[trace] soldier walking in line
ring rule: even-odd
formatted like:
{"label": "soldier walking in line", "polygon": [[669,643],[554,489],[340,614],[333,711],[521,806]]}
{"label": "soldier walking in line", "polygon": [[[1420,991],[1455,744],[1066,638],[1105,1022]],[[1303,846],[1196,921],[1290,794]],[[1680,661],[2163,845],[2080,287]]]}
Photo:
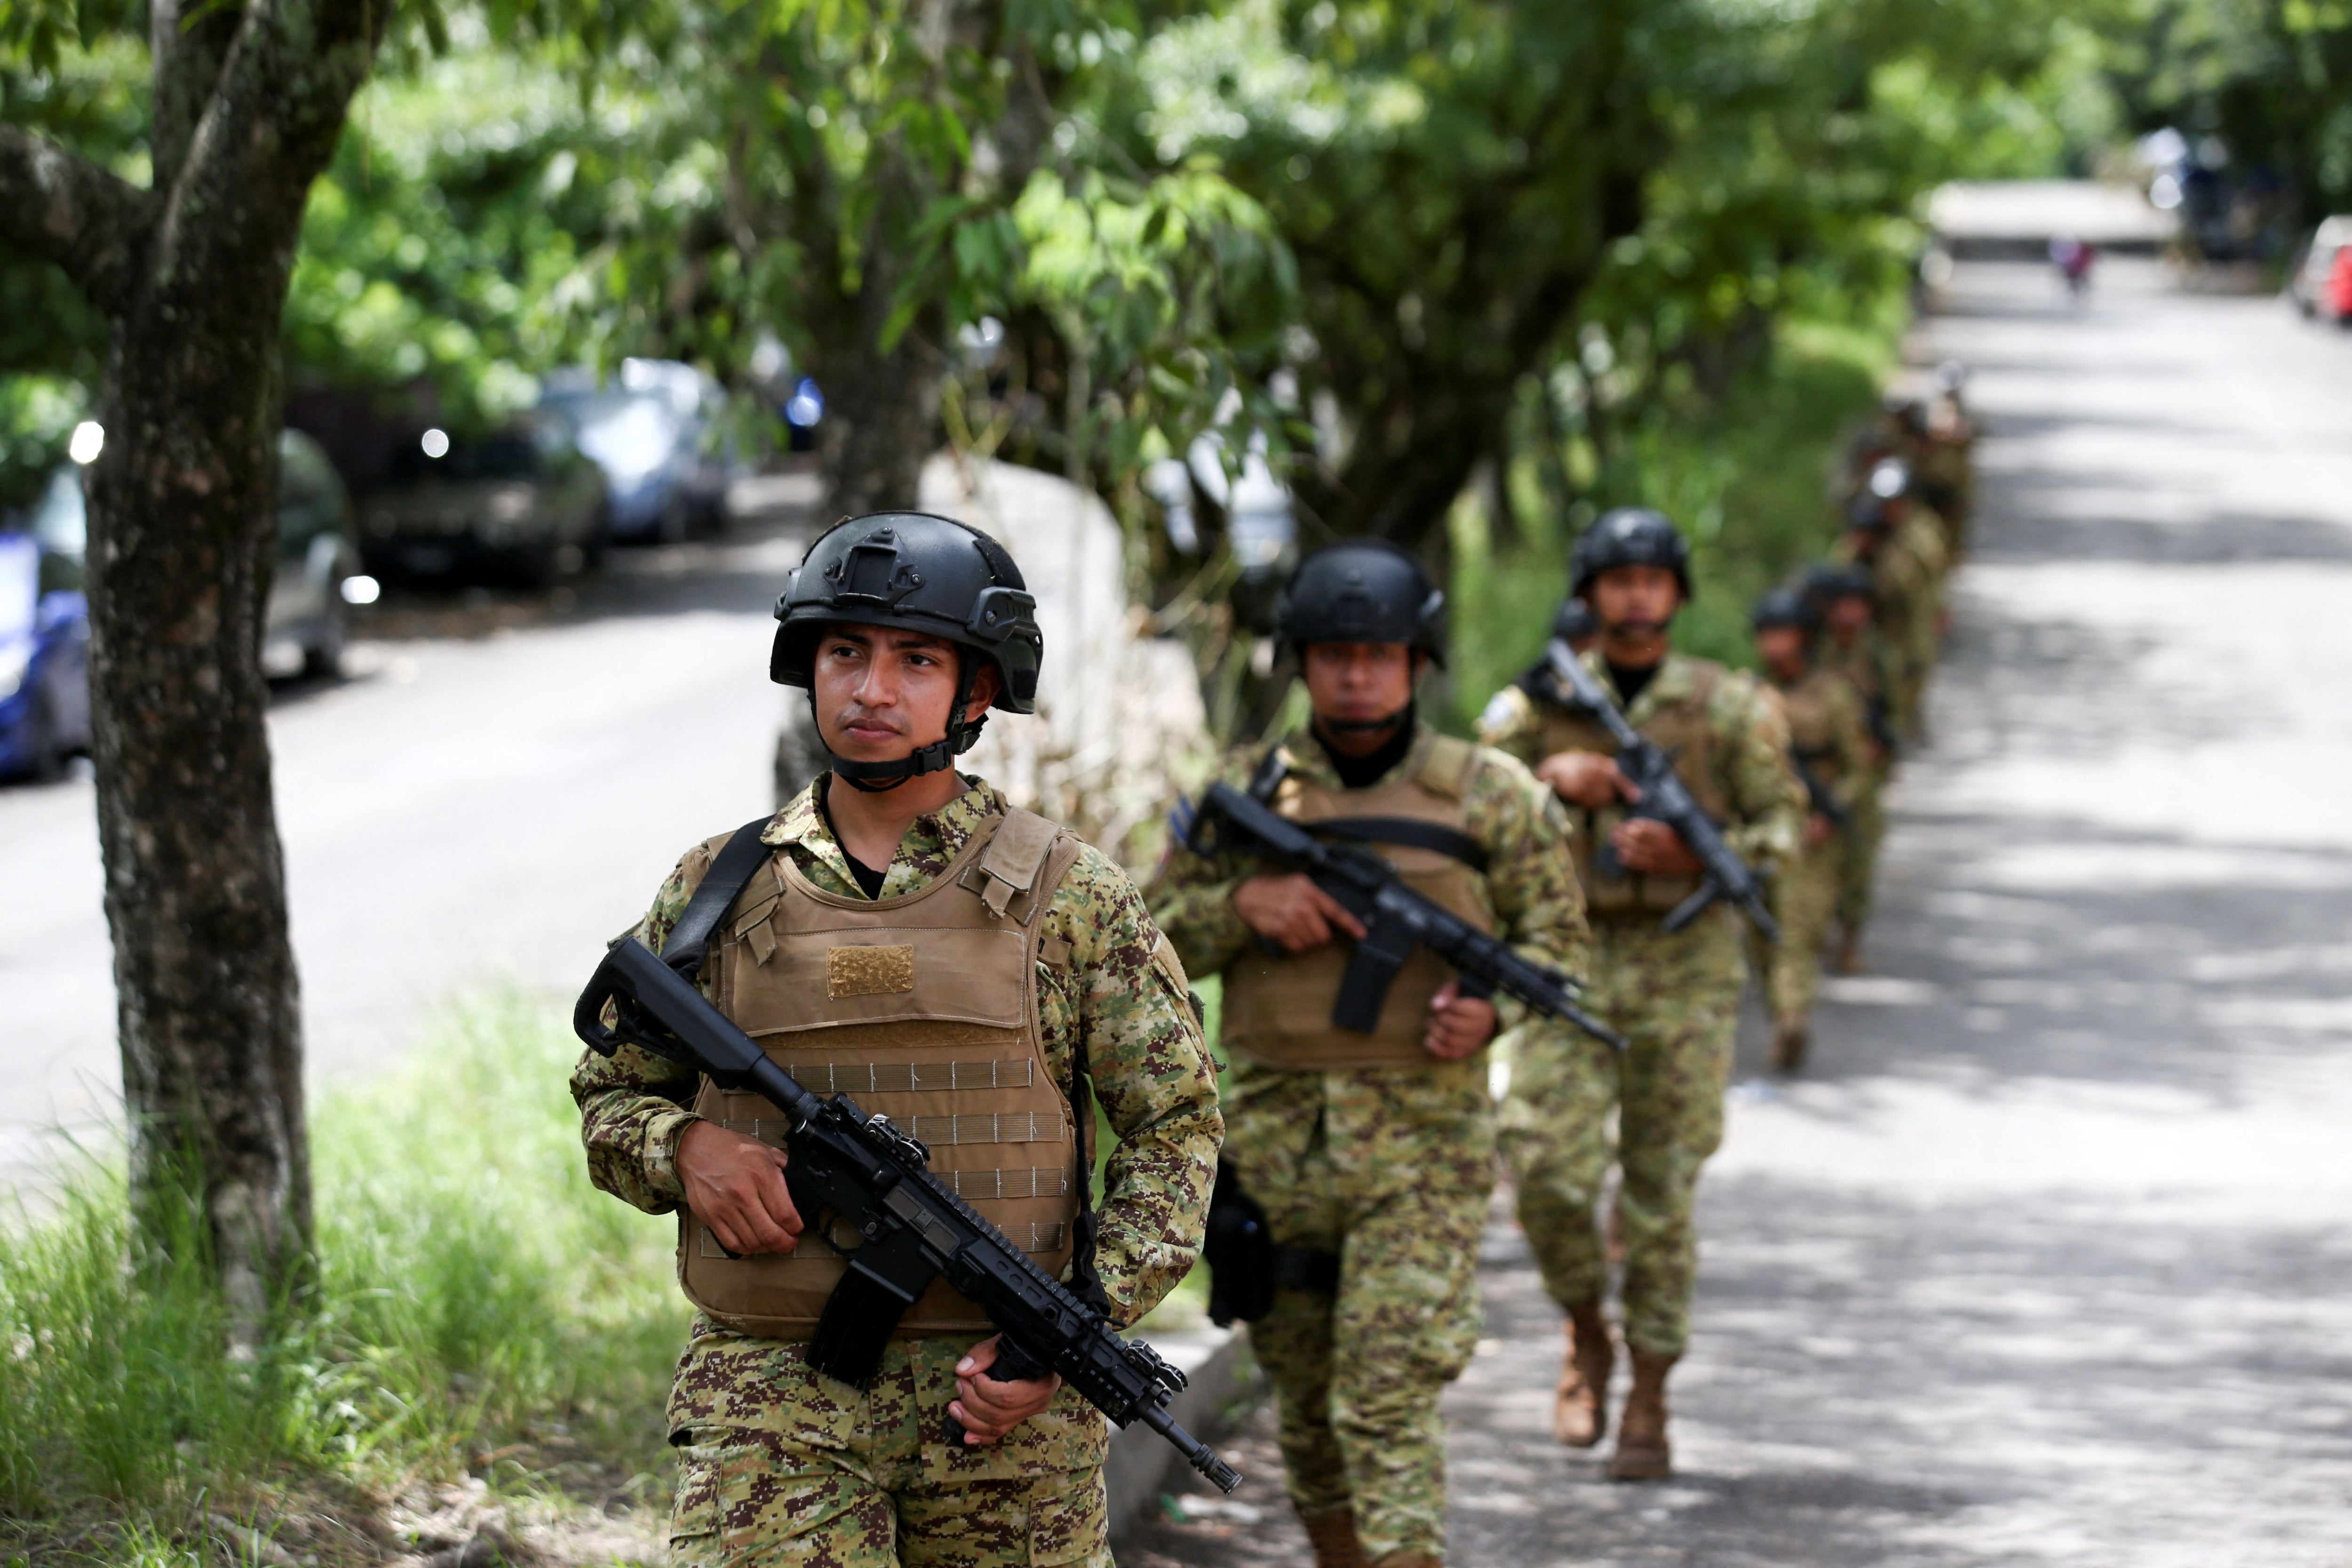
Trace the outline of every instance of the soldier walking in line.
{"label": "soldier walking in line", "polygon": [[[1555,1031],[1522,1043],[1504,1110],[1504,1145],[1518,1186],[1518,1212],[1549,1292],[1567,1312],[1568,1346],[1555,1406],[1555,1433],[1566,1445],[1589,1447],[1603,1436],[1613,1352],[1602,1303],[1609,1273],[1598,1209],[1612,1156],[1624,1176],[1616,1206],[1625,1249],[1624,1334],[1634,1373],[1609,1473],[1630,1481],[1671,1474],[1665,1383],[1685,1346],[1697,1251],[1692,1208],[1700,1167],[1720,1142],[1736,1010],[1744,978],[1740,915],[1718,902],[1678,932],[1662,930],[1662,919],[1698,888],[1701,865],[1672,827],[1627,814],[1628,787],[1606,732],[1588,711],[1515,685],[1487,710],[1486,741],[1524,760],[1571,810],[1574,861],[1593,925],[1590,1007],[1632,1042],[1622,1058],[1584,1036]],[[1614,693],[1634,727],[1676,755],[1676,773],[1752,868],[1769,872],[1797,850],[1804,796],[1788,763],[1788,727],[1777,703],[1750,678],[1671,650],[1667,627],[1690,594],[1687,542],[1659,512],[1622,508],[1602,515],[1579,541],[1571,561],[1572,593],[1591,605],[1601,637],[1584,662]],[[1596,850],[1609,845],[1622,874],[1602,876]],[[1616,1148],[1610,1147],[1608,1112],[1618,1110]]]}
{"label": "soldier walking in line", "polygon": [[1907,740],[1917,733],[1926,685],[1939,652],[1942,587],[1950,559],[1935,527],[1911,504],[1909,467],[1898,459],[1885,459],[1874,468],[1864,488],[1848,505],[1845,533],[1833,555],[1841,562],[1863,563],[1871,572],[1876,620],[1893,655],[1889,709],[1898,734]]}
{"label": "soldier walking in line", "polygon": [[1845,680],[1860,699],[1865,734],[1864,764],[1857,779],[1846,826],[1839,837],[1838,885],[1834,910],[1840,932],[1832,967],[1841,975],[1859,973],[1862,937],[1870,915],[1877,857],[1885,829],[1884,795],[1895,764],[1896,741],[1890,706],[1894,658],[1875,623],[1874,589],[1869,568],[1859,563],[1819,565],[1808,574],[1805,590],[1822,620],[1813,655],[1819,668]]}
{"label": "soldier walking in line", "polygon": [[1801,850],[1782,866],[1773,886],[1773,910],[1780,929],[1777,943],[1750,937],[1750,961],[1766,997],[1773,1026],[1769,1061],[1774,1069],[1791,1073],[1802,1067],[1810,1044],[1811,1015],[1819,988],[1822,951],[1838,900],[1847,831],[1870,773],[1869,742],[1862,696],[1845,678],[1814,661],[1820,624],[1819,610],[1802,591],[1783,587],[1762,595],[1750,615],[1764,679],[1780,699],[1790,727],[1791,764],[1806,794],[1808,807]]}
{"label": "soldier walking in line", "polygon": [[[1438,1397],[1471,1358],[1480,1321],[1475,1268],[1495,1171],[1494,1120],[1483,1051],[1499,1023],[1496,1003],[1465,994],[1441,962],[1419,950],[1395,976],[1370,1034],[1337,1028],[1332,1015],[1358,922],[1307,878],[1223,855],[1210,859],[1177,845],[1153,892],[1153,910],[1190,968],[1223,976],[1221,1032],[1233,1068],[1225,1160],[1267,1215],[1278,1257],[1272,1309],[1251,1327],[1251,1345],[1274,1383],[1289,1490],[1322,1568],[1437,1568],[1444,1550],[1444,1433]],[[1444,652],[1443,597],[1416,561],[1387,544],[1351,541],[1322,550],[1301,565],[1280,604],[1279,636],[1299,662],[1313,714],[1304,730],[1229,757],[1219,774],[1292,819],[1374,844],[1412,886],[1548,967],[1581,972],[1586,933],[1561,812],[1523,766],[1507,756],[1434,732],[1414,710],[1417,679]]]}
{"label": "soldier walking in line", "polygon": [[[757,840],[769,852],[718,909],[692,902],[727,836],[689,849],[633,933],[658,952],[672,940],[711,942],[698,981],[712,1002],[813,1091],[847,1091],[929,1142],[940,1178],[1118,1325],[1134,1321],[1185,1276],[1195,1259],[1221,1133],[1215,1082],[1180,964],[1126,876],[1107,857],[952,766],[994,709],[1032,712],[1043,646],[1021,574],[994,540],[945,518],[895,512],[844,521],[814,543],[778,605],[772,678],[805,689],[829,768],[774,816]],[[595,1184],[646,1211],[680,1214],[679,1281],[697,1311],[668,1405],[667,1428],[682,1459],[669,1544],[680,1564],[826,1563],[858,1568],[1109,1563],[1103,1469],[1108,1424],[1057,1377],[998,1381],[993,1329],[972,1303],[939,1279],[906,1312],[869,1387],[852,1387],[812,1369],[807,1343],[846,1264],[836,1237],[810,1231],[785,1185],[782,1122],[755,1095],[728,1092],[634,1045],[610,1058],[584,1054],[572,1079]],[[1098,1211],[1089,1201],[1095,1098],[1114,1137]]]}

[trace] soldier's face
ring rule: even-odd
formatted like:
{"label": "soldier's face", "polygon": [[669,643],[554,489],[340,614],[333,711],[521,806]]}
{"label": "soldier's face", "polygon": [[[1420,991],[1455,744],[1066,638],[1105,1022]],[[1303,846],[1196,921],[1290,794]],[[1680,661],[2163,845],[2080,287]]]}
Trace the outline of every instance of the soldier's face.
{"label": "soldier's face", "polygon": [[1784,677],[1792,676],[1802,669],[1807,661],[1810,641],[1801,627],[1777,626],[1759,628],[1756,634],[1756,645],[1759,659],[1775,675]]}
{"label": "soldier's face", "polygon": [[1301,668],[1316,716],[1343,722],[1360,722],[1385,719],[1401,711],[1411,701],[1419,658],[1408,645],[1400,643],[1315,643],[1305,647]]}
{"label": "soldier's face", "polygon": [[1872,606],[1869,598],[1858,594],[1843,594],[1830,601],[1826,608],[1825,616],[1829,629],[1837,635],[1847,636],[1859,631],[1868,624],[1872,616]]}
{"label": "soldier's face", "polygon": [[[856,761],[895,761],[944,737],[960,671],[959,650],[945,640],[891,628],[846,626],[825,632],[818,640],[813,672],[814,707],[824,742],[837,754]],[[971,711],[983,711],[996,692],[996,671],[984,663],[976,679]]]}
{"label": "soldier's face", "polygon": [[1595,574],[1586,595],[1602,626],[1618,634],[1661,635],[1680,605],[1682,595],[1676,577],[1670,569],[1654,565],[1632,564],[1611,567]]}

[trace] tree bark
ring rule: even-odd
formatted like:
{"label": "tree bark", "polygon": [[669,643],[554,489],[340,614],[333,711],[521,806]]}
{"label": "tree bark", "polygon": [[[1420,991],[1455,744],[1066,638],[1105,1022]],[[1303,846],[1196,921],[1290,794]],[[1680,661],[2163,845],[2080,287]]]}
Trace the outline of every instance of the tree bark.
{"label": "tree bark", "polygon": [[198,1203],[235,1333],[248,1343],[310,1257],[310,1202],[299,1004],[272,791],[259,645],[274,539],[280,319],[309,188],[331,154],[351,98],[365,78],[388,8],[367,0],[263,0],[183,22],[171,0],[155,5],[153,189],[142,193],[35,138],[0,132],[0,238],[61,265],[110,318],[110,343],[98,405],[107,441],[89,477],[94,751],[136,1214],[152,1223],[161,1204]]}

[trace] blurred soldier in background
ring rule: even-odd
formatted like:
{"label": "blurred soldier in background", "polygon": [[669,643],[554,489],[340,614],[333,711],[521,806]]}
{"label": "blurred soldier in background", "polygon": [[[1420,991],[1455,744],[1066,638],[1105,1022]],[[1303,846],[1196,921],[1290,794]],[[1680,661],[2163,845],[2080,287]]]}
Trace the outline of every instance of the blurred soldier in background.
{"label": "blurred soldier in background", "polygon": [[[1699,862],[1671,826],[1625,814],[1629,787],[1598,721],[1555,691],[1512,686],[1486,710],[1486,739],[1529,763],[1572,812],[1575,864],[1594,927],[1591,1008],[1632,1041],[1622,1058],[1598,1041],[1562,1029],[1530,1039],[1521,1047],[1504,1110],[1504,1143],[1517,1182],[1519,1215],[1550,1293],[1568,1314],[1568,1348],[1555,1405],[1555,1434],[1569,1446],[1590,1447],[1603,1436],[1613,1354],[1602,1300],[1609,1276],[1599,1209],[1612,1153],[1624,1176],[1616,1206],[1625,1249],[1624,1332],[1634,1372],[1610,1474],[1623,1480],[1661,1479],[1672,1473],[1664,1384],[1685,1345],[1697,1251],[1692,1208],[1700,1165],[1719,1143],[1737,1005],[1744,976],[1740,914],[1719,902],[1678,933],[1661,930],[1662,918],[1698,887]],[[1615,693],[1633,726],[1676,755],[1676,773],[1750,866],[1768,874],[1798,849],[1804,795],[1790,767],[1788,728],[1778,704],[1750,677],[1670,650],[1667,627],[1690,594],[1687,543],[1665,516],[1642,508],[1605,512],[1578,542],[1571,562],[1571,593],[1589,603],[1601,631],[1584,662]],[[1595,850],[1612,845],[1625,874],[1601,877]],[[1618,1110],[1617,1147],[1610,1148],[1608,1112]]]}
{"label": "blurred soldier in background", "polygon": [[1845,534],[1835,553],[1839,560],[1864,564],[1871,573],[1877,622],[1892,655],[1889,708],[1898,734],[1907,739],[1916,733],[1927,681],[1938,650],[1942,582],[1949,558],[1934,526],[1918,516],[1910,496],[1911,469],[1901,459],[1888,458],[1875,464],[1860,492],[1847,504]]}
{"label": "blurred soldier in background", "polygon": [[1860,699],[1866,740],[1864,764],[1857,778],[1847,826],[1839,837],[1839,875],[1835,910],[1841,933],[1832,967],[1842,975],[1858,973],[1862,935],[1870,912],[1876,858],[1885,833],[1884,793],[1897,752],[1888,694],[1893,687],[1893,656],[1876,625],[1872,575],[1864,565],[1851,563],[1819,565],[1809,574],[1805,590],[1818,610],[1822,627],[1813,654],[1820,668],[1846,680]]}
{"label": "blurred soldier in background", "polygon": [[1781,928],[1778,942],[1767,942],[1750,932],[1750,958],[1773,1018],[1770,1067],[1787,1073],[1801,1068],[1809,1048],[1811,1009],[1819,988],[1822,951],[1837,905],[1847,830],[1870,773],[1869,741],[1861,695],[1846,679],[1814,662],[1820,612],[1802,591],[1780,587],[1760,598],[1751,614],[1759,664],[1769,685],[1780,697],[1790,725],[1792,767],[1806,793],[1808,807],[1801,850],[1782,867],[1773,887],[1774,913]]}
{"label": "blurred soldier in background", "polygon": [[[1273,1309],[1251,1327],[1251,1345],[1274,1383],[1290,1495],[1313,1541],[1318,1568],[1436,1568],[1444,1552],[1445,1510],[1440,1393],[1470,1360],[1480,1321],[1475,1270],[1494,1174],[1495,1131],[1484,1050],[1498,1025],[1496,1004],[1464,994],[1442,963],[1423,951],[1397,974],[1372,1034],[1338,1029],[1331,1016],[1358,922],[1307,877],[1175,846],[1153,893],[1154,911],[1191,968],[1223,975],[1222,1036],[1234,1068],[1225,1157],[1234,1175],[1265,1211],[1279,1256]],[[1305,730],[1231,755],[1217,775],[1296,820],[1371,839],[1413,886],[1549,966],[1582,973],[1587,934],[1560,810],[1517,761],[1434,731],[1415,714],[1415,685],[1444,648],[1443,597],[1418,563],[1391,545],[1352,541],[1321,550],[1301,565],[1280,604],[1280,637],[1298,658],[1313,714]]]}

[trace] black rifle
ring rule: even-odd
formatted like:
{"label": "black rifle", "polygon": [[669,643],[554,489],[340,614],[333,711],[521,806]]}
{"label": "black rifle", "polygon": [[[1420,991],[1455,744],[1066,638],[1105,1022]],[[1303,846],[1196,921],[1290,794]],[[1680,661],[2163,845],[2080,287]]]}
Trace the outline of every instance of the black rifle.
{"label": "black rifle", "polygon": [[1252,855],[1303,872],[1365,926],[1366,935],[1356,942],[1332,1011],[1333,1026],[1360,1033],[1374,1030],[1392,980],[1417,946],[1425,946],[1457,972],[1461,994],[1484,998],[1503,991],[1544,1016],[1562,1018],[1622,1051],[1626,1040],[1575,1005],[1568,977],[1520,957],[1502,940],[1487,934],[1404,883],[1390,862],[1356,845],[1328,843],[1242,791],[1222,783],[1211,785],[1196,809],[1181,804],[1174,828],[1188,847],[1207,858],[1232,851]]}
{"label": "black rifle", "polygon": [[1805,756],[1792,748],[1790,756],[1794,773],[1806,792],[1811,810],[1828,819],[1836,829],[1843,831],[1850,826],[1850,813],[1838,803],[1829,788],[1813,770]]}
{"label": "black rifle", "polygon": [[[625,1042],[699,1071],[724,1088],[756,1091],[790,1120],[788,1187],[811,1237],[844,1221],[864,1237],[822,1314],[808,1355],[816,1370],[861,1385],[870,1381],[884,1342],[905,1310],[940,1276],[984,1312],[1001,1332],[999,1357],[986,1375],[1003,1381],[1034,1379],[1055,1371],[1118,1427],[1139,1419],[1171,1442],[1194,1468],[1228,1494],[1242,1477],[1173,1419],[1165,1406],[1187,1378],[1140,1341],[1124,1341],[1001,1232],[931,1174],[927,1147],[883,1116],[866,1114],[846,1094],[823,1098],[803,1087],[676,971],[632,936],[610,949],[575,1006],[574,1032],[606,1057]],[[608,1002],[616,1005],[618,1027],[604,1028],[601,1016]]]}
{"label": "black rifle", "polygon": [[[1547,659],[1556,679],[1606,728],[1618,749],[1617,765],[1641,796],[1625,807],[1629,816],[1658,821],[1671,826],[1705,868],[1700,887],[1665,916],[1662,928],[1670,932],[1685,929],[1715,901],[1727,899],[1737,904],[1767,939],[1778,941],[1779,929],[1770,912],[1762,879],[1729,847],[1717,826],[1675,773],[1673,756],[1633,727],[1592,674],[1560,640],[1554,639],[1547,648]],[[1601,874],[1616,880],[1626,874],[1612,846],[1604,842],[1595,847],[1594,862]]]}

